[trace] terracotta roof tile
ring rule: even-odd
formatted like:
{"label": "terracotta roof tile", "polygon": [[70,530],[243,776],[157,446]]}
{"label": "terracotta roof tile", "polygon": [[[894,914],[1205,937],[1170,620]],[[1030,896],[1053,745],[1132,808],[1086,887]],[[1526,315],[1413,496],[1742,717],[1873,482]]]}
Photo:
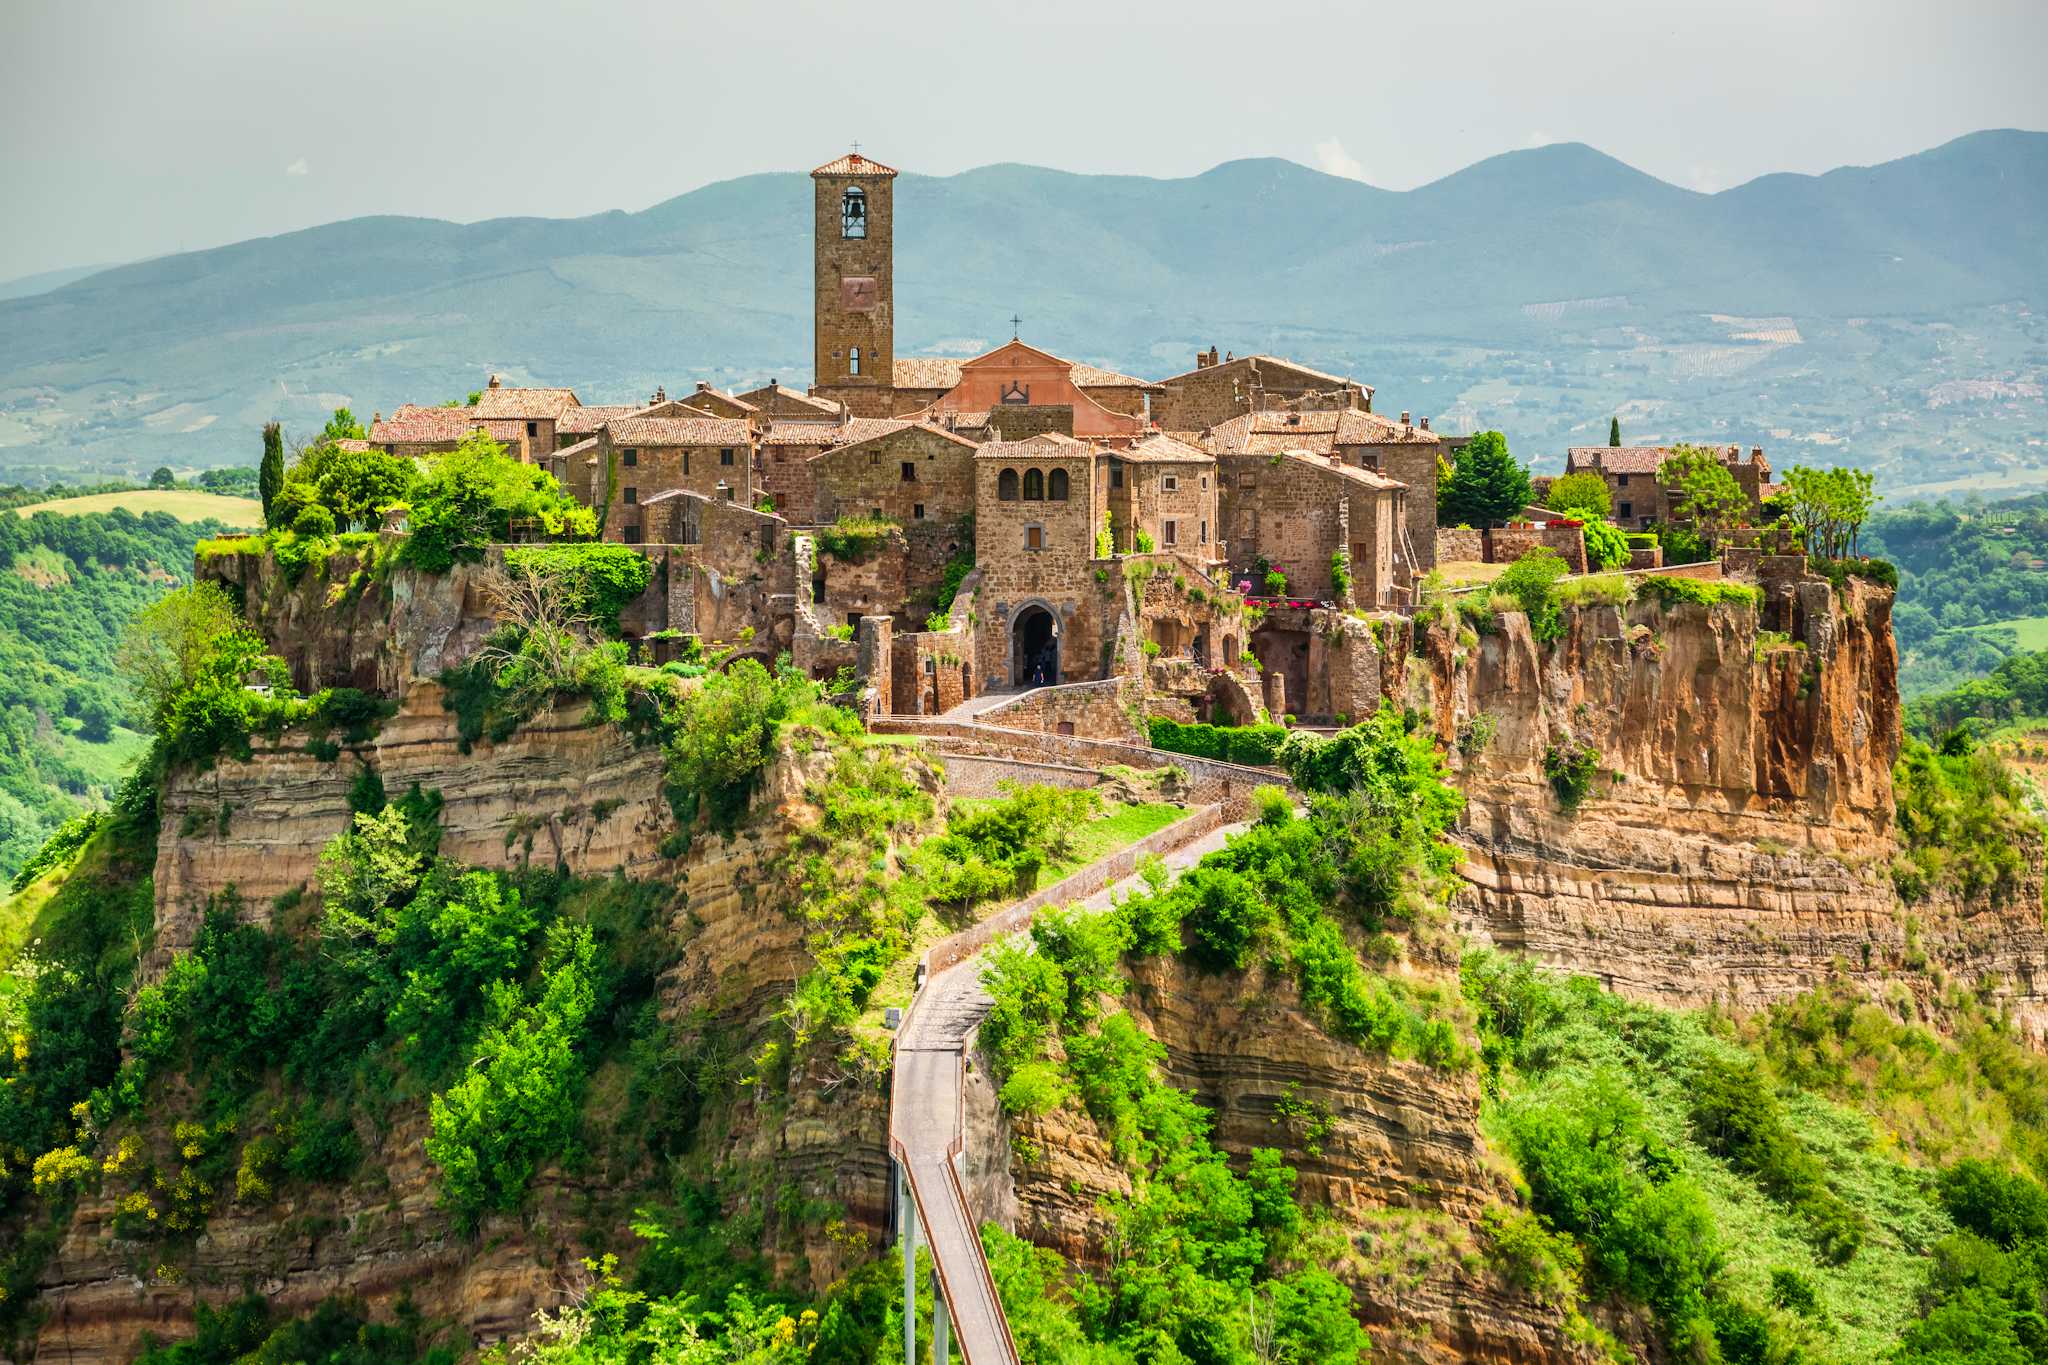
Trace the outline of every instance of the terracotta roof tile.
{"label": "terracotta roof tile", "polygon": [[917,424],[916,419],[905,417],[852,418],[845,422],[800,422],[784,421],[775,423],[761,439],[764,445],[816,445],[834,447],[865,440]]}
{"label": "terracotta roof tile", "polygon": [[574,391],[566,388],[531,388],[487,387],[480,395],[478,403],[468,410],[476,417],[486,419],[556,419],[566,408],[579,405]]}
{"label": "terracotta roof tile", "polygon": [[1153,381],[1145,380],[1080,362],[1074,362],[1070,372],[1073,382],[1080,388],[1128,388],[1157,389],[1161,386]]}
{"label": "terracotta roof tile", "polygon": [[1220,361],[1215,366],[1204,366],[1160,380],[1160,384],[1168,384],[1219,369],[1254,362],[1283,366],[1315,379],[1325,381],[1333,388],[1354,382],[1348,378],[1324,372],[1288,359],[1265,354],[1253,354]]}
{"label": "terracotta roof tile", "polygon": [[611,420],[606,426],[613,444],[651,447],[692,445],[741,446],[750,445],[750,429],[746,419],[726,419],[706,417],[625,417]]}
{"label": "terracotta roof tile", "polygon": [[923,389],[950,390],[960,383],[962,361],[956,358],[944,357],[898,357],[892,362],[892,385],[899,389]]}
{"label": "terracotta roof tile", "polygon": [[408,404],[399,407],[390,417],[372,424],[368,440],[377,445],[452,441],[459,442],[467,437],[477,424],[475,408],[427,407]]}
{"label": "terracotta roof tile", "polygon": [[740,400],[765,408],[773,401],[798,404],[815,410],[822,416],[835,416],[840,409],[840,404],[833,400],[820,398],[778,383],[770,383],[737,395]]}
{"label": "terracotta roof tile", "polygon": [[333,441],[333,446],[336,450],[352,453],[368,453],[373,447],[369,440],[358,438],[341,438]]}
{"label": "terracotta roof tile", "polygon": [[567,408],[556,420],[556,435],[589,435],[609,421],[643,411],[643,407],[631,405],[592,405]]}
{"label": "terracotta roof tile", "polygon": [[1128,448],[1115,453],[1115,458],[1142,463],[1211,463],[1214,458],[1213,454],[1198,446],[1187,443],[1165,434],[1154,434]]}
{"label": "terracotta roof tile", "polygon": [[1090,444],[1059,433],[1045,432],[1021,441],[994,441],[981,445],[977,451],[977,458],[1025,460],[1035,458],[1073,458],[1093,454],[1097,448]]}
{"label": "terracotta roof tile", "polygon": [[852,174],[894,176],[898,174],[896,170],[855,153],[849,153],[814,169],[811,175],[845,175]]}
{"label": "terracotta roof tile", "polygon": [[[1619,474],[1655,474],[1676,446],[1662,445],[1658,446],[1608,446],[1572,447],[1568,449],[1566,472],[1598,471]],[[1734,445],[1708,445],[1701,448],[1718,453],[1725,462],[1732,464],[1741,462],[1742,447]]]}

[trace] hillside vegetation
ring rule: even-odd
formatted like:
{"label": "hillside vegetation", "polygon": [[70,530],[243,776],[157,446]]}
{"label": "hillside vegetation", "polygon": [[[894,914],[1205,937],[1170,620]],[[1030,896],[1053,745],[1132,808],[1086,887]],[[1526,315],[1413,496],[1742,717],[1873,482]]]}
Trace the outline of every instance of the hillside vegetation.
{"label": "hillside vegetation", "polygon": [[91,806],[105,804],[143,744],[133,729],[130,700],[114,669],[114,650],[131,617],[174,586],[189,581],[197,539],[224,529],[214,522],[188,523],[162,510],[140,515],[120,509],[112,512],[44,513],[25,518],[0,515],[0,879],[11,879],[57,826]]}
{"label": "hillside vegetation", "polygon": [[153,512],[165,513],[185,522],[213,522],[229,528],[259,527],[262,523],[262,506],[256,499],[226,496],[195,490],[149,490],[96,494],[33,503],[15,509],[18,515],[26,517],[43,511],[74,515],[124,510],[140,516]]}

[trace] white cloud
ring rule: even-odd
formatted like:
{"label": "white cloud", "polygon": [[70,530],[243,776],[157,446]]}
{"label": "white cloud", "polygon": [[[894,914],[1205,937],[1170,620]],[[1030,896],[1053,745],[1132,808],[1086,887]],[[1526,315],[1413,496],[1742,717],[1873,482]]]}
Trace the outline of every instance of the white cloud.
{"label": "white cloud", "polygon": [[307,159],[303,156],[290,163],[285,169],[285,174],[289,176],[302,177],[311,174]]}
{"label": "white cloud", "polygon": [[1316,143],[1315,150],[1317,167],[1326,174],[1363,181],[1367,178],[1364,168],[1358,160],[1347,152],[1339,139],[1333,137]]}

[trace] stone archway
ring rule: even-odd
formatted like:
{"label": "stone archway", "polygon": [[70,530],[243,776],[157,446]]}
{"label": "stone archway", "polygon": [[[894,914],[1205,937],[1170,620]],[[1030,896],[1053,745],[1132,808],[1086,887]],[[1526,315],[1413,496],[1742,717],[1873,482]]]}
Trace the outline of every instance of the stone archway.
{"label": "stone archway", "polygon": [[1060,681],[1059,658],[1059,624],[1053,613],[1045,606],[1033,604],[1014,614],[1011,627],[1011,680],[1015,687],[1030,687],[1052,684]]}

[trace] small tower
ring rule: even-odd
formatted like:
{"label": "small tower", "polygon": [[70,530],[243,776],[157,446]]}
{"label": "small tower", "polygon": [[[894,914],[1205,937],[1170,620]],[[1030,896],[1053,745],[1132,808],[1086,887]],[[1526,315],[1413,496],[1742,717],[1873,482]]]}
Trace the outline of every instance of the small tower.
{"label": "small tower", "polygon": [[814,245],[815,267],[814,326],[814,380],[819,389],[891,388],[893,364],[893,181],[897,171],[853,152],[812,171],[815,189]]}

